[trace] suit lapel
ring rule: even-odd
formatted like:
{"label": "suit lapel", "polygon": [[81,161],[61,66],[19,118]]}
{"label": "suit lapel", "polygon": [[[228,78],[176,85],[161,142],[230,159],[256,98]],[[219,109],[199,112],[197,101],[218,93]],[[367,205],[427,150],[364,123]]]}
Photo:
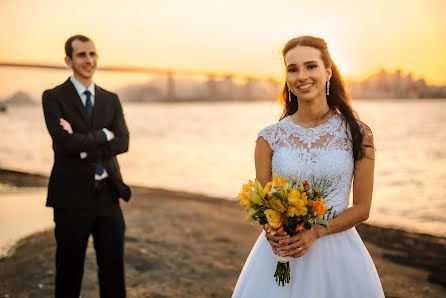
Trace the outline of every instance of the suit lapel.
{"label": "suit lapel", "polygon": [[93,127],[102,127],[103,125],[104,120],[103,119],[103,115],[105,110],[106,100],[105,95],[100,88],[98,88],[95,84],[95,99],[94,103],[92,120],[93,124]]}
{"label": "suit lapel", "polygon": [[88,126],[90,126],[90,122],[87,111],[83,103],[70,79],[69,78],[65,84],[66,88],[66,93],[68,97],[68,98],[76,107],[81,115],[83,120],[85,121]]}

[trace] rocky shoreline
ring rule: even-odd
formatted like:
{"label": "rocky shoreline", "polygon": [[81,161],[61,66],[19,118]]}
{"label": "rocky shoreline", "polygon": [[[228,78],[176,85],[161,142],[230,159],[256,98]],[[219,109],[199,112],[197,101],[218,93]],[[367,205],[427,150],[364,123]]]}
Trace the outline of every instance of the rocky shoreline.
{"label": "rocky shoreline", "polygon": [[[230,297],[241,269],[261,230],[258,225],[252,226],[243,223],[245,212],[236,202],[196,194],[136,186],[132,188],[134,195],[129,204],[122,203],[126,221],[126,276],[128,297]],[[446,265],[446,239],[440,237],[365,224],[361,224],[357,228],[375,263],[387,297],[446,297],[445,271]],[[55,241],[52,230],[34,234],[19,241],[6,257],[0,259],[0,297],[53,297]],[[83,282],[82,297],[98,297],[95,255],[91,242],[88,248]],[[39,175],[35,176],[14,171],[0,170],[0,182],[23,186],[45,186],[47,178]]]}

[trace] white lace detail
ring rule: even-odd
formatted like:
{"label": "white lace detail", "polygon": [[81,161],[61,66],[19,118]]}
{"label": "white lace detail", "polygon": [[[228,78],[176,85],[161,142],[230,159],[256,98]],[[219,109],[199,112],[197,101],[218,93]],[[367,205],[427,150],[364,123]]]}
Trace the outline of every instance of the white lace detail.
{"label": "white lace detail", "polygon": [[[288,181],[296,176],[301,180],[305,179],[310,182],[313,178],[318,179],[327,179],[333,182],[333,190],[326,199],[326,203],[329,207],[333,207],[339,213],[348,207],[354,167],[352,146],[350,129],[342,115],[338,114],[334,114],[328,121],[314,128],[305,128],[294,123],[289,116],[276,123],[261,130],[258,135],[257,139],[261,137],[265,139],[273,151],[272,164],[272,172],[277,174],[281,177],[286,176]],[[361,130],[363,128],[360,122]]]}

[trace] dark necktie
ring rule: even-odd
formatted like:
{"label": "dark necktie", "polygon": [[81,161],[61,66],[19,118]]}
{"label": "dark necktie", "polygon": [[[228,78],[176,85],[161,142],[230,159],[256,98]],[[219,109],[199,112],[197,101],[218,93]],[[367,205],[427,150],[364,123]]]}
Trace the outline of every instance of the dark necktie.
{"label": "dark necktie", "polygon": [[[91,100],[91,92],[87,90],[83,93],[86,95],[86,104],[85,104],[90,121],[92,118],[93,108]],[[102,164],[98,163],[96,165],[96,175],[97,173],[100,177],[103,174],[104,170]]]}

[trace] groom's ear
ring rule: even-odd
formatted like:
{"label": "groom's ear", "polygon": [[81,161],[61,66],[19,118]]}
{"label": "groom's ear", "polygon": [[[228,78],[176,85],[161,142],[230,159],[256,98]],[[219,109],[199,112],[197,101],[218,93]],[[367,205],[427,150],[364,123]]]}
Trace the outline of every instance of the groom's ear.
{"label": "groom's ear", "polygon": [[65,60],[66,65],[70,67],[71,69],[72,65],[72,60],[68,55],[67,57],[66,55]]}

